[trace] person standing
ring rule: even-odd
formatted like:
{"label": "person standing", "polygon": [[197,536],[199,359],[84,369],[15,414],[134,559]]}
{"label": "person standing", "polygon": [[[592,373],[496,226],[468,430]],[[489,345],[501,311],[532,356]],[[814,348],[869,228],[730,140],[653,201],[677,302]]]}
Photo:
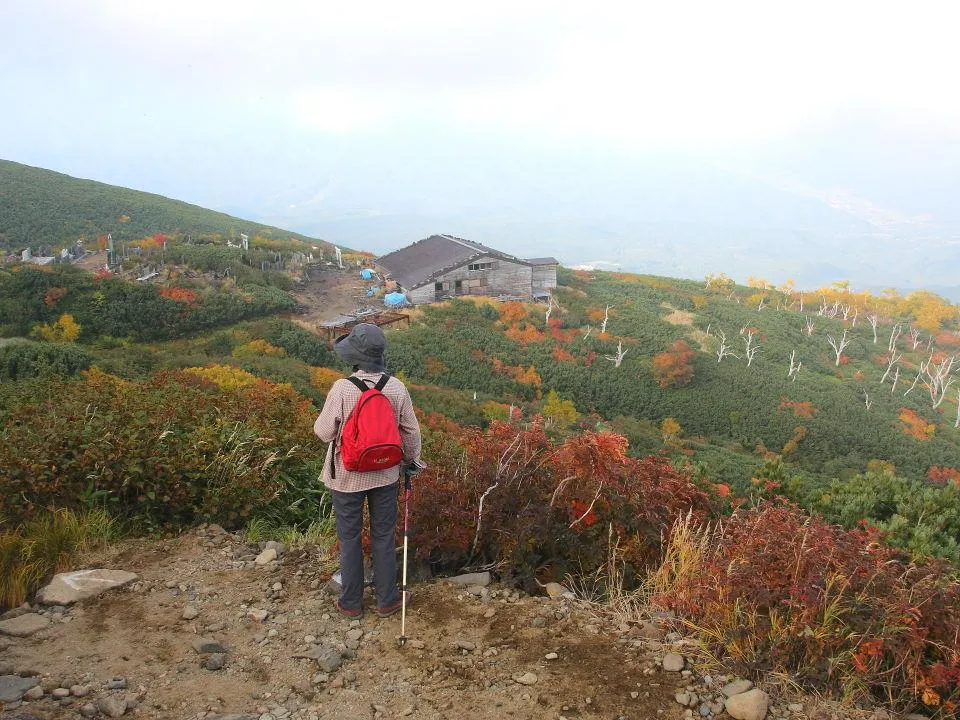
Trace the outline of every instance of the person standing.
{"label": "person standing", "polygon": [[[335,603],[339,612],[350,619],[361,617],[364,581],[362,539],[364,503],[369,510],[377,604],[376,613],[380,618],[392,615],[401,609],[402,600],[396,580],[397,574],[396,546],[397,500],[401,470],[404,464],[421,467],[421,433],[408,390],[402,382],[386,372],[385,352],[387,343],[383,331],[376,325],[361,322],[334,344],[334,352],[355,370],[350,378],[338,380],[332,386],[314,426],[314,432],[320,440],[329,443],[322,476],[324,484],[331,490],[340,549],[342,593]],[[403,462],[385,469],[366,471],[348,470],[344,465],[339,441],[344,425],[357,405],[362,393],[357,381],[365,387],[378,388],[389,401],[396,419],[402,446]]]}

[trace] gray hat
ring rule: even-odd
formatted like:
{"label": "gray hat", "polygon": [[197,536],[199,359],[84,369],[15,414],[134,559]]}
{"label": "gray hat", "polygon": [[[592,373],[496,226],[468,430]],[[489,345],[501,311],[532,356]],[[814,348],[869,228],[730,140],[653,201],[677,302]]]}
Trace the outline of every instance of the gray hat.
{"label": "gray hat", "polygon": [[385,356],[386,340],[384,333],[378,326],[368,323],[361,323],[353,327],[349,334],[338,339],[335,343],[333,348],[337,355],[347,363],[369,372],[386,372]]}

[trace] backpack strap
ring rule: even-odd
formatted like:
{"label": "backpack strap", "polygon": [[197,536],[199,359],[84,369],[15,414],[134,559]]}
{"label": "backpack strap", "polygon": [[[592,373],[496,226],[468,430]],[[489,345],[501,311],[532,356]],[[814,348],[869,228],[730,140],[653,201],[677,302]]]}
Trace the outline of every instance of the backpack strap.
{"label": "backpack strap", "polygon": [[381,378],[375,386],[375,389],[382,392],[388,382],[390,378],[390,375],[386,373],[383,373]]}
{"label": "backpack strap", "polygon": [[369,389],[363,381],[352,375],[345,378],[349,381],[360,390],[361,394]]}

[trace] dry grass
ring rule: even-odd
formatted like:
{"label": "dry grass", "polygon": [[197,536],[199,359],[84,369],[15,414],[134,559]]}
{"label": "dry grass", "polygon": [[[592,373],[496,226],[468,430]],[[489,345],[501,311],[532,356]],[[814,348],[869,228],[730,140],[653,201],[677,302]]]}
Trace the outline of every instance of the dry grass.
{"label": "dry grass", "polygon": [[673,325],[680,326],[691,326],[695,318],[695,314],[687,311],[680,310],[665,302],[660,304],[664,309],[671,310],[670,314],[663,317],[665,321]]}
{"label": "dry grass", "polygon": [[24,524],[15,525],[0,518],[0,607],[11,607],[21,604],[44,582],[53,574],[67,570],[78,554],[114,539],[118,530],[109,515],[103,509],[82,513],[61,509],[46,513]]}

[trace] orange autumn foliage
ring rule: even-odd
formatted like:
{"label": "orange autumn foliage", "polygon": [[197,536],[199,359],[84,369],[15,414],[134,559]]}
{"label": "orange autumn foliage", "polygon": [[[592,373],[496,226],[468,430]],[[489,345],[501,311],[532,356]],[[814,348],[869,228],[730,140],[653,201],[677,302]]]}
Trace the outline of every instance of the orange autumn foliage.
{"label": "orange autumn foliage", "polygon": [[932,482],[939,485],[943,485],[952,482],[960,488],[960,469],[944,466],[945,467],[931,466],[927,473],[927,478]]}
{"label": "orange autumn foliage", "polygon": [[778,410],[790,410],[796,417],[803,418],[811,418],[818,412],[812,402],[793,401],[786,397],[782,397]]}
{"label": "orange autumn foliage", "polygon": [[514,301],[502,303],[499,312],[501,321],[508,325],[517,323],[527,318],[527,311],[523,303]]}
{"label": "orange autumn foliage", "polygon": [[510,339],[524,346],[534,343],[545,342],[546,336],[533,325],[528,324],[521,328],[516,326],[512,326],[505,331],[505,336]]}
{"label": "orange autumn foliage", "polygon": [[191,304],[196,302],[197,298],[197,293],[190,289],[175,287],[163,287],[159,289],[159,296],[186,304]]}
{"label": "orange autumn foliage", "polygon": [[921,441],[926,441],[931,439],[935,433],[937,425],[929,423],[915,412],[908,408],[902,408],[897,418],[903,423],[902,431],[907,435]]}
{"label": "orange autumn foliage", "polygon": [[666,351],[653,357],[652,373],[661,388],[676,387],[688,385],[694,376],[694,368],[692,363],[695,353],[685,341],[679,340],[670,345]]}
{"label": "orange autumn foliage", "polygon": [[559,346],[558,346],[553,349],[552,354],[553,359],[558,362],[575,363],[577,359],[570,352]]}

